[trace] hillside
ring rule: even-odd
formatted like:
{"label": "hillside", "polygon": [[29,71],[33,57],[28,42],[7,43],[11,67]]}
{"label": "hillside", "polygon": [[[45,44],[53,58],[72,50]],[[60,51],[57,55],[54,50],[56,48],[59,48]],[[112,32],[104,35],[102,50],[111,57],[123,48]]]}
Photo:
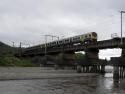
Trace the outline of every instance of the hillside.
{"label": "hillside", "polygon": [[11,55],[9,54],[13,55],[17,50],[17,48],[14,48],[2,42],[0,42],[0,56]]}
{"label": "hillside", "polygon": [[0,42],[0,66],[5,66],[3,67],[9,66],[13,66],[24,67],[28,67],[37,66],[35,64],[31,63],[31,60],[27,59],[20,58],[22,59],[15,57],[15,54],[18,50],[18,48],[15,48],[8,45],[2,42]]}

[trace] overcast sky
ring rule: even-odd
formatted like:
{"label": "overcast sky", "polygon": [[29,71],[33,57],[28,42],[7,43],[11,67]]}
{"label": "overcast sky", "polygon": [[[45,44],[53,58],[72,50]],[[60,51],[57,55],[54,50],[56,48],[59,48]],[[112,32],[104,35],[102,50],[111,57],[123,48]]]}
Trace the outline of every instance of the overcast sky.
{"label": "overcast sky", "polygon": [[[0,41],[2,41],[11,45],[13,40],[17,45],[20,42],[33,44],[37,44],[43,42],[44,42],[44,36],[42,35],[49,34],[50,34],[58,36],[61,38],[63,36],[67,37],[86,33],[87,32],[93,32],[93,31],[98,33],[98,40],[108,39],[111,38],[111,34],[114,33],[118,33],[119,36],[120,34],[120,15],[119,11],[121,10],[125,10],[125,0],[0,0]],[[125,15],[124,13],[123,20],[123,31],[124,29],[123,35],[125,35]]]}

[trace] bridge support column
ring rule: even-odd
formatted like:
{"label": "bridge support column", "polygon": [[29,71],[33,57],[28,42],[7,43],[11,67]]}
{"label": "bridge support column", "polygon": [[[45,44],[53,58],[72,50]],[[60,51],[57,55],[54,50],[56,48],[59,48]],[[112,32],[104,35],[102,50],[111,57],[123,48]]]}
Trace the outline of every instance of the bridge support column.
{"label": "bridge support column", "polygon": [[122,78],[122,71],[120,66],[115,66],[114,69],[114,73],[113,78],[118,79]]}
{"label": "bridge support column", "polygon": [[125,78],[125,67],[123,66],[114,66],[113,78],[116,79],[120,79]]}
{"label": "bridge support column", "polygon": [[75,59],[75,52],[71,51],[73,52],[65,52],[59,53],[52,55],[51,56],[51,61],[52,59],[55,63],[57,67],[57,65],[61,68],[63,68],[65,66],[72,66],[73,68],[72,63],[72,61],[76,60]]}
{"label": "bridge support column", "polygon": [[98,52],[99,54],[99,50],[97,49],[86,49],[85,51],[86,57],[87,59],[92,60],[98,60],[99,59]]}
{"label": "bridge support column", "polygon": [[114,66],[114,70],[113,77],[114,78],[118,79],[119,77],[119,67],[118,66]]}
{"label": "bridge support column", "polygon": [[121,56],[125,58],[125,49],[122,49],[122,53]]}
{"label": "bridge support column", "polygon": [[75,60],[75,52],[71,51],[73,52],[64,52],[63,55],[65,60],[71,60],[69,61]]}
{"label": "bridge support column", "polygon": [[105,66],[103,64],[101,67],[101,71],[99,72],[104,73],[105,73]]}
{"label": "bridge support column", "polygon": [[[101,65],[101,62],[99,60],[99,54],[98,56],[99,50],[97,49],[87,49],[85,50],[86,58],[87,58],[90,63],[91,61],[91,65],[94,67],[92,67],[92,71],[96,73],[105,73],[105,65]],[[100,64],[99,65],[99,63],[100,63]]]}

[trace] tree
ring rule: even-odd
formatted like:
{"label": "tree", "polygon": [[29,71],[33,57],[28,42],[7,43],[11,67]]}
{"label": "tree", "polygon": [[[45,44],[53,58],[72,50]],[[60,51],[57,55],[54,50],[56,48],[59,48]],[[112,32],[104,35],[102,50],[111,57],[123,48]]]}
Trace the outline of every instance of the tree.
{"label": "tree", "polygon": [[75,59],[77,60],[81,60],[85,58],[85,54],[81,53],[75,53]]}

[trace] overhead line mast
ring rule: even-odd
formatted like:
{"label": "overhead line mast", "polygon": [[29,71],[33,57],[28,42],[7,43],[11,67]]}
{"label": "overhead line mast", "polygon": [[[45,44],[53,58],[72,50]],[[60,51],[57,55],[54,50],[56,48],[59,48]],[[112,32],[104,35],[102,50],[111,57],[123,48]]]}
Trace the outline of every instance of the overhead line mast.
{"label": "overhead line mast", "polygon": [[123,44],[123,23],[122,21],[123,15],[121,14],[125,13],[125,11],[120,11],[121,15],[121,44]]}

